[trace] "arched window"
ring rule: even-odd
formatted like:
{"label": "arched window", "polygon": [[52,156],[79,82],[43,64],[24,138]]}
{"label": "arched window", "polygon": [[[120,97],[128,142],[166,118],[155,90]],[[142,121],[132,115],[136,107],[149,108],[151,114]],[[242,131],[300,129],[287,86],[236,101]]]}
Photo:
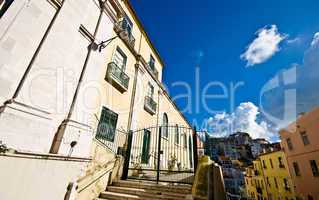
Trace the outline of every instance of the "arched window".
{"label": "arched window", "polygon": [[166,113],[163,114],[162,130],[162,136],[168,138],[168,117]]}

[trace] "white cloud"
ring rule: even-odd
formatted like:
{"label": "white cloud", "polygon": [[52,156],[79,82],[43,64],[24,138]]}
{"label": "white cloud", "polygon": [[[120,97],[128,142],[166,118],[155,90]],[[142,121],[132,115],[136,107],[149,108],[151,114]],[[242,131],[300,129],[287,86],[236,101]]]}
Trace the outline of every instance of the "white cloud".
{"label": "white cloud", "polygon": [[280,42],[286,38],[288,36],[285,34],[280,34],[276,25],[272,25],[269,27],[265,27],[261,29],[259,29],[256,33],[257,36],[253,41],[247,48],[246,52],[241,55],[240,58],[247,61],[247,67],[262,63],[266,61],[270,58],[277,52],[280,50],[279,46]]}
{"label": "white cloud", "polygon": [[257,106],[250,102],[246,102],[240,104],[233,113],[227,114],[228,113],[217,114],[214,116],[209,118],[208,121],[209,129],[208,129],[211,133],[211,135],[219,137],[226,136],[233,133],[237,131],[241,131],[246,132],[250,134],[252,138],[265,138],[271,140],[276,137],[276,134],[271,131],[268,124],[264,121],[258,122],[259,110]]}
{"label": "white cloud", "polygon": [[301,42],[301,38],[297,37],[292,39],[287,40],[287,43],[290,44],[296,44]]}
{"label": "white cloud", "polygon": [[313,39],[311,43],[311,46],[315,46],[315,45],[319,44],[319,32],[317,32],[316,34],[315,32]]}

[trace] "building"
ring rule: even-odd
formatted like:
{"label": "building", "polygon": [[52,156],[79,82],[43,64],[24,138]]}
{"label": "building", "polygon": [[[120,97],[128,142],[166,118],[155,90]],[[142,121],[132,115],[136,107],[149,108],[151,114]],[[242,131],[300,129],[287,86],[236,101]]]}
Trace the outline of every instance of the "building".
{"label": "building", "polygon": [[254,161],[252,166],[246,168],[245,179],[246,190],[247,196],[251,199],[262,200],[267,199],[271,200],[280,199],[289,199],[287,200],[295,199],[295,195],[293,186],[292,182],[288,168],[285,156],[283,151],[279,150],[280,151],[272,151],[262,154]]}
{"label": "building", "polygon": [[[153,169],[156,165],[158,135],[160,131],[163,150],[160,163],[163,170],[170,167],[194,170],[192,128],[167,93],[162,83],[163,61],[144,29],[141,22],[128,0],[61,0],[33,1],[1,0],[0,5],[0,119],[0,139],[15,155],[6,156],[6,161],[2,163],[1,176],[13,181],[1,184],[1,199],[21,199],[27,197],[31,199],[63,199],[65,192],[70,190],[79,199],[94,199],[107,184],[109,180],[120,176],[122,167],[118,158],[119,150],[125,147],[128,132],[134,132],[132,152],[137,154],[141,167]],[[42,184],[48,180],[57,187],[50,187]],[[19,193],[15,191],[18,185],[22,189]],[[172,166],[171,157],[177,160]],[[12,179],[19,171],[21,176]]]}
{"label": "building", "polygon": [[253,139],[251,143],[251,152],[254,158],[257,158],[259,155],[260,154],[264,152],[264,151],[270,143],[265,139],[263,138],[256,138],[258,139]]}
{"label": "building", "polygon": [[296,192],[300,199],[309,200],[314,200],[319,199],[319,137],[318,133],[319,117],[319,108],[317,108],[312,111],[308,113],[301,115],[296,121],[292,123],[286,128],[280,131],[281,141],[285,154],[287,158],[288,164],[296,190]]}

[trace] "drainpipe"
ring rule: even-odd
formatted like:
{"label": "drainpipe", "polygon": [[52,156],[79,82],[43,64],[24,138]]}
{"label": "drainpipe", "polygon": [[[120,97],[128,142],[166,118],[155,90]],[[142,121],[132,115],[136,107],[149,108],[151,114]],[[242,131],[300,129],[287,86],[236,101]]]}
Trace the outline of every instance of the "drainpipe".
{"label": "drainpipe", "polygon": [[[7,100],[4,104],[5,105],[13,103],[14,101],[18,96],[24,84],[26,79],[30,72],[32,68],[34,63],[38,56],[48,36],[51,31],[54,24],[55,24],[56,20],[59,15],[66,0],[62,0],[60,5],[61,6],[57,5],[57,10],[54,15],[45,32],[38,46],[29,63],[13,95],[11,99]],[[3,110],[0,109],[0,114]]]}
{"label": "drainpipe", "polygon": [[[136,62],[135,67],[134,79],[132,92],[130,106],[128,122],[127,131],[128,133],[131,129],[132,122],[133,112],[135,101],[136,92],[137,80],[139,64],[138,62],[139,60],[139,58],[138,58]],[[143,36],[141,32],[141,36],[139,41],[138,56],[139,57],[140,55],[141,46],[142,38]]]}
{"label": "drainpipe", "polygon": [[55,135],[50,149],[50,153],[57,154],[61,145],[62,140],[65,132],[65,125],[70,119],[74,111],[75,104],[78,96],[79,91],[81,87],[86,69],[88,64],[89,59],[93,50],[93,46],[101,21],[103,14],[104,5],[105,1],[99,0],[100,12],[100,13],[95,29],[93,36],[93,38],[90,45],[89,44],[87,55],[84,63],[82,69],[77,85],[72,101],[67,117],[62,122],[58,128],[58,129]]}

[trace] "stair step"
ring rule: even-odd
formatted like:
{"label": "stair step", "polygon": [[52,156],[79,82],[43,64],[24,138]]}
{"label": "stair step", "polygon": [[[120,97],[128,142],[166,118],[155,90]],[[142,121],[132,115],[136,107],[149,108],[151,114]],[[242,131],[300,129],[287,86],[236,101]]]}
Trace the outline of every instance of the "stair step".
{"label": "stair step", "polygon": [[140,199],[140,197],[136,195],[134,195],[119,193],[106,191],[101,193],[99,199],[102,200],[102,199],[105,200],[105,199],[112,200],[133,200]]}
{"label": "stair step", "polygon": [[159,199],[163,199],[180,200],[185,199],[185,198],[187,194],[176,193],[172,192],[160,191],[158,190],[137,188],[125,187],[109,186],[107,189],[107,191],[118,193],[130,194],[131,195],[136,195],[140,197],[142,197],[154,199],[154,198]]}
{"label": "stair step", "polygon": [[191,193],[191,186],[189,185],[169,185],[157,184],[141,181],[119,181],[112,184],[115,185],[113,186],[132,188],[136,188],[143,189],[154,190],[164,192],[170,192],[182,194],[186,195]]}

